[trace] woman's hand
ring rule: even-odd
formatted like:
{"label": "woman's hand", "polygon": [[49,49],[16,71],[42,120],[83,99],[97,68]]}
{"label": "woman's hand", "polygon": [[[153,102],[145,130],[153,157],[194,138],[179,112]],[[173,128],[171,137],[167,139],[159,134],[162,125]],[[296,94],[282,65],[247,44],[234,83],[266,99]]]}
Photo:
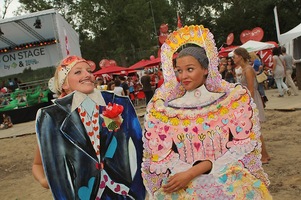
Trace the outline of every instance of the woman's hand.
{"label": "woman's hand", "polygon": [[188,184],[195,178],[205,173],[209,173],[207,172],[212,170],[212,165],[211,161],[207,160],[204,161],[200,161],[195,163],[192,167],[187,170],[183,172],[176,173],[175,175],[170,176],[167,182],[167,184],[162,186],[164,192],[169,193],[176,192],[182,189],[186,189]]}
{"label": "woman's hand", "polygon": [[46,179],[42,163],[42,161],[39,148],[38,145],[35,151],[34,159],[32,167],[32,172],[34,177],[43,187],[48,189],[49,187],[47,179]]}
{"label": "woman's hand", "polygon": [[45,178],[41,178],[39,181],[42,186],[43,187],[47,189],[49,189],[49,187],[47,179],[44,177]]}
{"label": "woman's hand", "polygon": [[168,182],[167,184],[162,186],[165,193],[170,193],[176,192],[182,189],[186,189],[186,188],[189,183],[193,178],[193,176],[187,171],[183,172],[181,172],[174,175],[170,177],[169,176]]}

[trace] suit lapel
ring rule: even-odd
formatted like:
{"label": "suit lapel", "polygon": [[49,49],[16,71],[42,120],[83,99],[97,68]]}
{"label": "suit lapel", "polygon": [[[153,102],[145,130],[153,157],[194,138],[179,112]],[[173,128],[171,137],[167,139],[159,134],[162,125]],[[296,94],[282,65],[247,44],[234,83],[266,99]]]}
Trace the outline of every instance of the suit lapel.
{"label": "suit lapel", "polygon": [[70,113],[73,95],[73,92],[72,95],[69,95],[62,99],[56,100],[56,104],[68,113],[60,128],[61,132],[64,136],[65,137],[80,150],[82,151],[92,158],[97,161],[97,159],[95,151],[92,145],[85,128],[82,122],[78,113],[77,109]]}

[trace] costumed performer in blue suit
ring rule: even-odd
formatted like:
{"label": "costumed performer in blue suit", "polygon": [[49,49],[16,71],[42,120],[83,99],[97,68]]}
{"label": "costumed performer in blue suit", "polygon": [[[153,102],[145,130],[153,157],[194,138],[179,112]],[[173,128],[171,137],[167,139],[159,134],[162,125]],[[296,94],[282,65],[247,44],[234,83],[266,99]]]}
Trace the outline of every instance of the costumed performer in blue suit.
{"label": "costumed performer in blue suit", "polygon": [[38,142],[38,146],[35,156],[32,170],[35,178],[40,182],[42,186],[51,189],[54,199],[145,199],[145,191],[141,175],[142,149],[142,133],[138,118],[129,97],[121,97],[108,92],[100,92],[94,88],[95,79],[92,73],[93,70],[90,63],[84,59],[76,56],[67,56],[60,64],[57,68],[55,75],[49,82],[49,88],[61,97],[54,101],[53,105],[40,109],[37,114],[36,121],[36,129]]}

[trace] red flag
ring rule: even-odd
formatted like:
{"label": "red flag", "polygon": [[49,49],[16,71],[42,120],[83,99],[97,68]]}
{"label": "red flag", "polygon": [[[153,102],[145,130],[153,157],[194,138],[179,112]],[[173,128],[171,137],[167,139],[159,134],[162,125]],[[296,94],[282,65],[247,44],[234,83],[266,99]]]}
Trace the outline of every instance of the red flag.
{"label": "red flag", "polygon": [[69,47],[67,34],[65,28],[64,30],[65,38],[65,42],[66,54],[69,55],[70,54]]}
{"label": "red flag", "polygon": [[179,13],[177,11],[177,27],[180,28],[182,27],[182,25]]}

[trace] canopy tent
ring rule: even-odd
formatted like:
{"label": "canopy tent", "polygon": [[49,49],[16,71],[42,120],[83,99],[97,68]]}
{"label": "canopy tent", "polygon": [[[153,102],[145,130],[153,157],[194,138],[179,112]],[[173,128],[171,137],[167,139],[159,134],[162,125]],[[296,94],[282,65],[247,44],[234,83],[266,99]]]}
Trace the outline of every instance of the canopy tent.
{"label": "canopy tent", "polygon": [[[148,60],[144,60],[144,59],[139,61],[133,65],[128,68],[130,69],[140,69],[146,67],[150,67],[158,65],[161,63],[161,58],[159,57],[156,58]],[[173,60],[174,59],[176,58],[178,54],[176,52],[173,56]]]}
{"label": "canopy tent", "polygon": [[111,73],[114,75],[120,75],[127,76],[132,73],[137,73],[137,71],[136,70],[132,70],[130,69],[126,71],[122,71]]}
{"label": "canopy tent", "polygon": [[237,46],[229,46],[227,47],[222,47],[218,54],[219,57],[228,57],[229,52],[230,52],[236,49],[237,48],[239,47]]}
{"label": "canopy tent", "polygon": [[[252,40],[251,40],[247,41],[247,42],[240,46],[238,46],[244,48],[249,52],[255,52],[267,49],[270,49],[275,47],[275,44],[273,44],[270,42],[260,42]],[[234,53],[234,50],[232,51],[227,55],[231,57],[232,57]]]}
{"label": "canopy tent", "polygon": [[279,39],[278,37],[279,42],[281,45],[287,43],[296,38],[300,36],[301,36],[301,22],[299,25],[287,32],[279,35]]}
{"label": "canopy tent", "polygon": [[112,74],[110,73],[121,72],[119,73],[125,74],[126,71],[131,70],[133,69],[131,69],[122,67],[114,65],[112,66],[103,67],[102,69],[101,69],[93,73],[95,76],[105,74]]}
{"label": "canopy tent", "polygon": [[143,60],[145,59],[141,60],[129,67],[130,69],[134,70],[135,69],[139,69],[144,67],[148,64],[148,60]]}

